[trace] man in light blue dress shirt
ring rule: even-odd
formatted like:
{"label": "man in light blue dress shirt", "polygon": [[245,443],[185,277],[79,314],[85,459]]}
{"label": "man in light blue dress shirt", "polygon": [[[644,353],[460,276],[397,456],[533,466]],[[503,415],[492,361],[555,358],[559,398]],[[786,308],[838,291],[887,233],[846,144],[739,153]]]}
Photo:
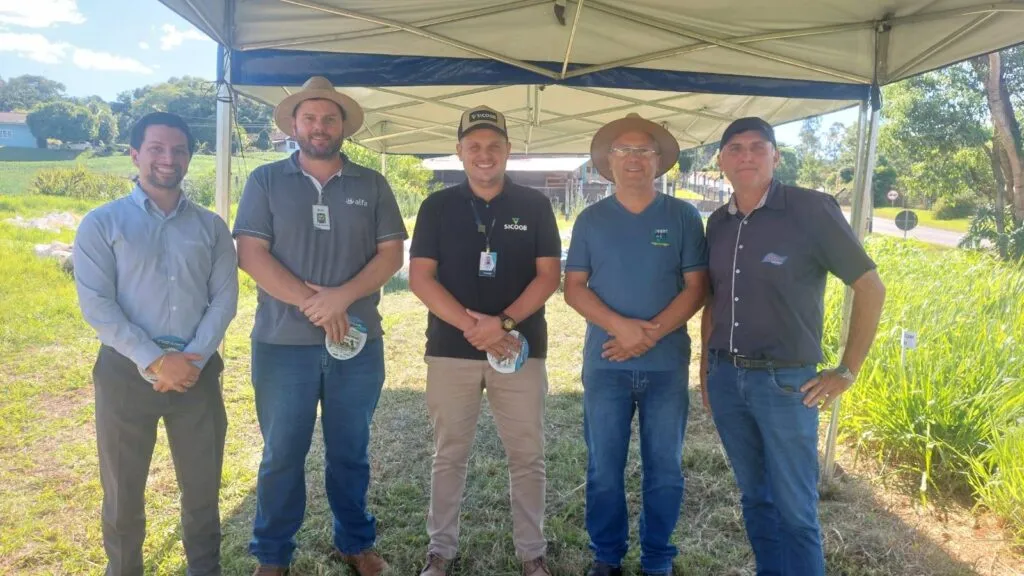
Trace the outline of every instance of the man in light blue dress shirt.
{"label": "man in light blue dress shirt", "polygon": [[186,123],[176,115],[158,112],[141,117],[131,131],[131,157],[140,174],[131,194],[92,210],[83,220],[76,235],[73,260],[79,303],[85,320],[95,329],[102,345],[93,371],[97,438],[101,483],[103,488],[102,527],[108,576],[143,575],[142,547],[145,536],[145,486],[160,418],[164,421],[181,494],[182,531],[189,576],[220,575],[220,524],[218,499],[227,422],[219,381],[224,364],[216,351],[236,311],[238,294],[237,257],[231,235],[222,218],[187,199],[180,188],[196,144]]}

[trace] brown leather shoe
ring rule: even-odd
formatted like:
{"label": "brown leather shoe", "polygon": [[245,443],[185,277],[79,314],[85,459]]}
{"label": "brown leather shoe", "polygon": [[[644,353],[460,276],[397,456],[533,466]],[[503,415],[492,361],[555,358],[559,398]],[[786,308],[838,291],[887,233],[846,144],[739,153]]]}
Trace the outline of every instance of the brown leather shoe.
{"label": "brown leather shoe", "polygon": [[523,576],[551,576],[551,573],[546,563],[544,555],[537,558],[523,563],[523,570],[522,572]]}
{"label": "brown leather shoe", "polygon": [[427,563],[420,573],[420,576],[446,576],[447,560],[438,555],[433,553],[429,553],[427,559]]}
{"label": "brown leather shoe", "polygon": [[354,555],[341,554],[341,561],[355,569],[359,576],[379,576],[389,567],[387,563],[375,550],[371,548]]}
{"label": "brown leather shoe", "polygon": [[254,572],[252,576],[286,576],[290,573],[288,567],[271,565],[259,565]]}

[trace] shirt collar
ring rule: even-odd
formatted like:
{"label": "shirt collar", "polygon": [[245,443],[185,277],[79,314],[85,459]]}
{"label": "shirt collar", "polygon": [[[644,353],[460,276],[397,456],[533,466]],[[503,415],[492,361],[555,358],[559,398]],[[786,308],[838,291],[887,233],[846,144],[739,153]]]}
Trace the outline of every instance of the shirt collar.
{"label": "shirt collar", "polygon": [[180,194],[179,200],[175,208],[170,213],[165,215],[153,202],[142,188],[140,184],[136,181],[130,196],[133,203],[148,213],[152,211],[163,217],[168,218],[181,212],[190,202],[183,190]]}
{"label": "shirt collar", "polygon": [[[506,174],[503,179],[503,184],[502,189],[491,201],[491,203],[506,196],[509,191],[515,186],[508,175]],[[473,192],[467,177],[463,182],[459,184],[459,190],[461,194],[470,199],[478,198]]]}
{"label": "shirt collar", "polygon": [[[773,179],[768,188],[754,208],[755,211],[764,207],[771,209],[782,210],[785,206],[785,200],[782,188],[782,184],[777,180]],[[735,215],[739,213],[736,201],[735,192],[729,200],[727,210],[730,215]]]}
{"label": "shirt collar", "polygon": [[[352,177],[358,177],[362,175],[363,168],[360,166],[350,161],[346,154],[340,153],[343,162],[342,169],[333,176]],[[299,152],[297,151],[290,155],[286,162],[284,169],[285,174],[308,174],[303,170],[299,164],[298,159]]]}

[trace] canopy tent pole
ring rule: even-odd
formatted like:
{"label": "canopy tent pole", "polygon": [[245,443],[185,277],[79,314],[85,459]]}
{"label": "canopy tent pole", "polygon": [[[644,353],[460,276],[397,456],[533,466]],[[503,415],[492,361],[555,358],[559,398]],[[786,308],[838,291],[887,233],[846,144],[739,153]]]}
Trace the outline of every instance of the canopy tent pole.
{"label": "canopy tent pole", "polygon": [[216,109],[216,211],[230,226],[231,158],[231,139],[233,96],[229,86],[230,80],[230,65],[231,53],[222,46],[218,46],[222,69],[218,89]]}
{"label": "canopy tent pole", "polygon": [[[867,128],[866,142],[858,142],[858,162],[856,183],[851,210],[850,223],[857,241],[863,242],[867,229],[867,215],[872,204],[872,193],[873,175],[877,158],[877,148],[882,101],[879,81],[886,78],[888,74],[887,68],[889,39],[891,25],[887,20],[892,16],[888,14],[886,20],[880,23],[876,29],[875,40],[875,72],[870,96],[871,112],[870,123]],[[841,403],[841,397],[833,401],[827,434],[822,476],[822,484],[829,485],[834,478],[836,445],[837,441]],[[853,289],[847,286],[844,291],[844,295],[838,357],[842,359],[848,341],[854,297]],[[861,127],[867,110],[867,101],[861,104]],[[859,135],[864,132],[861,128]]]}

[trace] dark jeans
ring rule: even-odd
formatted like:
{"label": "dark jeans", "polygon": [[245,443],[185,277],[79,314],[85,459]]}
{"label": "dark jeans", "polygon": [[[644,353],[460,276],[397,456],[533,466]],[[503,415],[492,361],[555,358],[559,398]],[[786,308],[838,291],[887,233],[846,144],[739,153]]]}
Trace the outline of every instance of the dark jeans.
{"label": "dark jeans", "polygon": [[712,354],[709,359],[708,394],[714,421],[733,469],[739,487],[746,530],[755,555],[758,576],[824,576],[824,560],[817,512],[818,496],[817,486],[819,469],[817,457],[818,409],[805,407],[800,387],[817,374],[815,365],[771,370],[748,370],[736,368],[727,360]]}
{"label": "dark jeans", "polygon": [[290,565],[296,545],[294,537],[302,523],[306,506],[305,460],[310,447],[319,405],[321,414],[325,451],[325,480],[327,497],[334,516],[334,544],[342,553],[355,554],[372,547],[376,538],[376,520],[367,510],[367,494],[370,478],[369,453],[370,426],[384,381],[383,340],[379,338],[368,341],[358,356],[344,361],[333,359],[323,346],[289,346],[252,342],[252,375],[257,413],[264,444],[257,485],[257,506],[250,551],[262,564],[284,566]]}
{"label": "dark jeans", "polygon": [[652,371],[583,369],[584,400],[584,435],[588,450],[586,493],[586,524],[595,560],[613,566],[619,566],[628,549],[629,524],[624,477],[634,413],[638,413],[643,480],[643,505],[639,520],[642,569],[651,574],[670,574],[677,548],[669,541],[679,519],[684,487],[681,458],[689,401],[687,386],[687,367],[673,371]]}
{"label": "dark jeans", "polygon": [[218,502],[227,420],[218,378],[224,367],[217,354],[209,360],[195,385],[184,393],[172,392],[158,393],[140,376],[134,363],[111,348],[104,346],[100,350],[93,372],[95,392],[95,413],[101,484],[103,489],[102,528],[105,549],[108,559],[106,574],[110,576],[141,576],[143,572],[142,548],[145,537],[145,511],[144,492],[157,433],[158,421],[163,418],[181,494],[181,524],[189,576],[216,576],[220,574],[220,523]]}

